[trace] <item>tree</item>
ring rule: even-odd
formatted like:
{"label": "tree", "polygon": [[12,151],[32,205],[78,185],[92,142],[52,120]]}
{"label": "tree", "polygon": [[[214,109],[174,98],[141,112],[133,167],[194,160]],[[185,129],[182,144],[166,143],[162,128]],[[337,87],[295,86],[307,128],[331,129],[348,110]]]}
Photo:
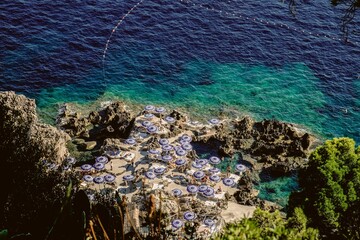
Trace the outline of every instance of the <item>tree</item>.
{"label": "tree", "polygon": [[293,193],[290,198],[290,210],[292,213],[295,206],[301,206],[312,225],[318,228],[322,234],[337,236],[337,238],[355,239],[359,234],[360,225],[359,221],[360,195],[360,148],[355,148],[355,141],[349,138],[336,138],[332,140],[326,141],[324,145],[319,147],[310,155],[309,160],[308,167],[299,173],[299,183],[302,191],[297,193]]}
{"label": "tree", "polygon": [[[330,0],[330,1],[333,6],[344,5],[346,8],[344,16],[342,18],[341,25],[340,23],[340,28],[344,35],[344,39],[346,42],[349,34],[349,28],[355,16],[356,12],[360,7],[360,0]],[[292,14],[295,15],[296,9],[296,2],[299,0],[289,0],[289,9]]]}
{"label": "tree", "polygon": [[278,211],[272,213],[258,209],[256,209],[252,218],[246,218],[236,223],[231,223],[226,226],[223,233],[215,237],[214,240],[221,240],[244,239],[248,240],[252,239],[256,240],[261,239],[267,240],[286,239],[291,239],[295,240],[299,239],[318,239],[318,231],[314,229],[306,227],[307,219],[302,210],[297,208],[294,215],[288,219],[284,219]]}

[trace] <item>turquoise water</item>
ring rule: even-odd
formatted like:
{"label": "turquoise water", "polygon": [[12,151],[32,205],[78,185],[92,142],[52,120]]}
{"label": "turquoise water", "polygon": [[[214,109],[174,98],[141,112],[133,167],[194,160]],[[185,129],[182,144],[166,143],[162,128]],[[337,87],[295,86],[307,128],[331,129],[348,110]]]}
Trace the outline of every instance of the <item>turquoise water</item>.
{"label": "turquoise water", "polygon": [[[320,133],[321,125],[327,119],[319,117],[317,111],[325,106],[326,97],[318,87],[319,81],[308,67],[302,63],[290,64],[281,68],[275,68],[262,65],[255,66],[237,63],[221,64],[202,61],[195,61],[183,65],[181,70],[177,74],[177,79],[180,84],[175,84],[164,76],[155,76],[153,81],[145,82],[140,79],[132,78],[121,84],[113,84],[105,88],[99,97],[99,88],[86,86],[86,91],[72,91],[80,87],[75,85],[70,85],[42,90],[37,100],[39,108],[57,108],[59,102],[75,101],[82,104],[89,103],[97,99],[101,101],[119,99],[142,105],[150,103],[184,109],[197,115],[213,116],[223,112],[232,111],[237,114],[250,114],[259,119],[264,118],[275,118],[285,121],[302,124]],[[196,81],[200,81],[201,87],[197,86]]]}
{"label": "turquoise water", "polygon": [[254,187],[260,191],[258,197],[264,199],[277,203],[283,207],[286,207],[291,192],[299,190],[299,186],[298,184],[297,177],[296,176],[292,176],[288,177],[280,177],[270,181],[261,182],[260,184]]}

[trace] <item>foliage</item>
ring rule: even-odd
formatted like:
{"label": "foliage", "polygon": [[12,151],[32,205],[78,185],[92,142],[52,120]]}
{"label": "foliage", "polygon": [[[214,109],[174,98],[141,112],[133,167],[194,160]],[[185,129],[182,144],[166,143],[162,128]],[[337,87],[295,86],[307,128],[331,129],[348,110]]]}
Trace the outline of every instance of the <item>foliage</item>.
{"label": "foliage", "polygon": [[[360,0],[330,0],[331,4],[334,6],[340,5],[344,5],[345,6],[345,10],[344,14],[341,19],[341,21],[340,28],[344,35],[344,39],[346,42],[350,32],[350,26],[353,21],[355,17],[356,12],[360,7]],[[296,10],[296,5],[301,1],[297,0],[288,0],[289,4],[289,9],[291,13],[295,16]],[[352,23],[353,27],[357,25],[353,24]]]}
{"label": "foliage", "polygon": [[299,176],[299,182],[300,186],[303,190],[297,193],[293,193],[290,199],[290,210],[297,206],[302,206],[306,215],[311,221],[311,225],[317,227],[323,234],[352,239],[359,238],[360,220],[359,222],[360,194],[360,147],[356,149],[354,140],[347,138],[336,138],[332,140],[326,141],[324,145],[319,147],[310,155],[307,169],[300,171]]}
{"label": "foliage", "polygon": [[278,211],[272,213],[258,209],[257,208],[252,218],[246,218],[238,222],[228,224],[225,228],[223,233],[215,237],[214,240],[252,239],[270,239],[274,240],[279,239],[318,239],[318,231],[311,228],[306,228],[306,217],[300,208],[295,210],[296,214],[287,220],[283,218]]}

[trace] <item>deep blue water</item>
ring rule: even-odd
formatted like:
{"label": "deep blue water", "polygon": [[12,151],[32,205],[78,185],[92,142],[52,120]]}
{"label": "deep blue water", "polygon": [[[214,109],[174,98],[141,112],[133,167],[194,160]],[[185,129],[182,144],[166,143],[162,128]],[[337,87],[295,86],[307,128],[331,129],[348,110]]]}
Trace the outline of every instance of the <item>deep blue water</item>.
{"label": "deep blue water", "polygon": [[335,8],[326,0],[298,3],[296,17],[289,13],[287,4],[277,0],[263,1],[207,1],[203,3],[199,0],[189,1],[172,0],[158,1],[145,0],[127,16],[111,37],[105,60],[103,65],[103,50],[112,30],[118,22],[138,1],[78,1],[51,1],[47,0],[29,1],[3,0],[0,4],[0,90],[12,90],[36,99],[42,117],[48,121],[53,118],[59,103],[73,101],[83,104],[111,99],[120,99],[137,104],[151,103],[181,108],[200,115],[215,115],[224,111],[250,114],[258,119],[275,117],[281,120],[297,123],[326,138],[349,136],[360,142],[360,57],[359,15],[355,17],[347,45],[343,42],[339,24],[345,8],[341,6]]}

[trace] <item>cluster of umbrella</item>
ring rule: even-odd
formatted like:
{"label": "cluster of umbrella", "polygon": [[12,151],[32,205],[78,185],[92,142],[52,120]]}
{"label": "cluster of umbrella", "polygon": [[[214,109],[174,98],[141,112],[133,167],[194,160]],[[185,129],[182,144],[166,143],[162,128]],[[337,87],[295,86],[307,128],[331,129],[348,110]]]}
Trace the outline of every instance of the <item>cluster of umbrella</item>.
{"label": "cluster of umbrella", "polygon": [[[190,135],[184,134],[178,140],[181,146],[173,146],[168,139],[162,138],[158,140],[163,154],[161,157],[162,162],[168,163],[173,161],[175,165],[179,167],[187,164],[188,160],[185,158],[183,158],[192,147],[191,143],[192,139]],[[205,171],[202,170],[209,164],[214,165],[206,171],[210,172],[209,180],[216,183],[222,181],[225,186],[235,186],[235,181],[231,178],[222,178],[217,174],[222,170],[213,166],[221,163],[221,159],[216,156],[212,156],[208,159],[197,159],[190,165],[197,170],[191,175],[196,179],[201,180],[207,175]],[[164,173],[166,168],[162,168],[162,169],[159,173],[157,169],[151,171],[145,172],[145,176],[149,179],[154,179],[158,175]],[[206,192],[203,186],[200,192],[205,196],[209,197],[213,195],[214,191],[210,186]],[[236,172],[244,172],[247,168],[242,164],[237,164],[235,168]],[[190,193],[198,192],[197,186],[192,185],[187,188]],[[149,154],[160,155],[161,151],[154,149],[149,149],[148,152]],[[172,154],[174,150],[176,154]],[[179,194],[174,196],[181,196]]]}
{"label": "cluster of umbrella", "polygon": [[[67,170],[71,168],[76,162],[76,159],[72,157],[69,157],[65,159],[62,165],[62,170]],[[42,163],[43,166],[48,170],[56,170],[58,169],[60,165],[53,162],[51,162],[47,160],[43,160]]]}
{"label": "cluster of umbrella", "polygon": [[[176,230],[177,230],[184,226],[184,220],[187,221],[192,221],[196,219],[197,217],[197,216],[194,212],[190,211],[186,211],[183,215],[183,219],[185,220],[178,219],[174,219],[171,224],[175,231]],[[204,218],[203,223],[205,226],[210,227],[214,226],[216,223],[213,219],[209,218]]]}
{"label": "cluster of umbrella", "polygon": [[94,176],[88,175],[84,175],[83,177],[84,181],[88,182],[103,183],[105,182],[110,183],[114,182],[116,178],[114,175],[110,174],[105,174],[107,175],[92,177]]}
{"label": "cluster of umbrella", "polygon": [[95,159],[95,163],[93,165],[87,164],[83,164],[81,167],[82,170],[87,171],[91,170],[93,167],[96,170],[100,171],[104,169],[105,169],[105,164],[108,163],[109,160],[108,159],[106,156],[100,156]]}
{"label": "cluster of umbrella", "polygon": [[[105,156],[100,156],[95,159],[95,163],[93,165],[89,164],[85,164],[81,165],[81,169],[85,171],[89,171],[93,169],[100,171],[104,169],[105,169],[105,165],[109,162],[108,158]],[[114,182],[116,178],[115,176],[111,174],[107,174],[102,176],[98,176],[94,177],[90,175],[87,174],[83,176],[83,180],[87,182],[104,183],[104,182],[109,183]]]}
{"label": "cluster of umbrella", "polygon": [[110,174],[107,174],[103,176],[98,176],[94,177],[90,175],[85,175],[83,176],[83,180],[87,182],[94,182],[99,184],[102,183],[106,182],[107,183],[111,183],[115,181],[116,177],[114,175]]}

